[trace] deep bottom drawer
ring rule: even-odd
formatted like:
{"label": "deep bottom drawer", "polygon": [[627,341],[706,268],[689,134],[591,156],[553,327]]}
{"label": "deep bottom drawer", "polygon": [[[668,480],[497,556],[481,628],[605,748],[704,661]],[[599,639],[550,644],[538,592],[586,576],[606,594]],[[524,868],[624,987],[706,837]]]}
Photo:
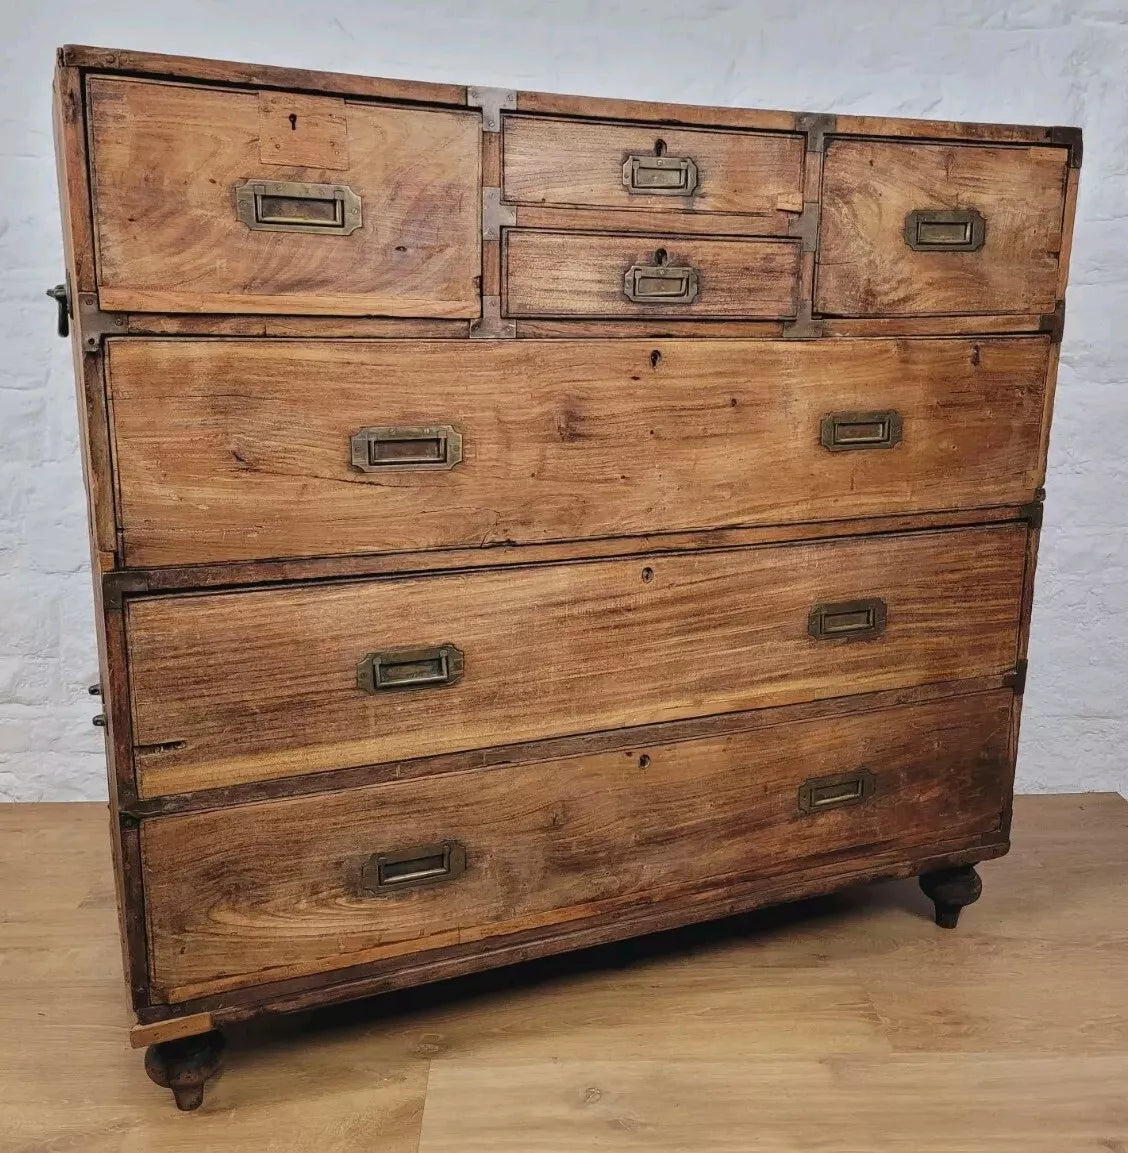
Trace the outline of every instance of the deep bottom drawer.
{"label": "deep bottom drawer", "polygon": [[859,858],[979,837],[999,828],[1011,780],[1009,744],[1012,692],[1003,690],[924,704],[776,725],[728,735],[380,784],[341,792],[147,820],[141,831],[153,987],[171,1000],[550,926],[746,881],[822,867],[848,873]]}

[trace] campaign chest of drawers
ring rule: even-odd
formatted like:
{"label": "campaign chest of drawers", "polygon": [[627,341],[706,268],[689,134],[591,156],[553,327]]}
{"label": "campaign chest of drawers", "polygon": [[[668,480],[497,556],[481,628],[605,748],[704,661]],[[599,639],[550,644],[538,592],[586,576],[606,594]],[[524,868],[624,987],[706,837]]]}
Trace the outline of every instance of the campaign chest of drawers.
{"label": "campaign chest of drawers", "polygon": [[881,878],[920,875],[943,926],[980,893],[974,864],[1005,853],[1044,472],[1081,146],[1079,130],[673,106],[437,85],[73,47],[61,49],[54,92],[68,282],[51,291],[73,336],[96,587],[113,833],[125,966],[149,1074],[191,1109],[218,1063],[222,1028],[251,1017],[391,990]]}

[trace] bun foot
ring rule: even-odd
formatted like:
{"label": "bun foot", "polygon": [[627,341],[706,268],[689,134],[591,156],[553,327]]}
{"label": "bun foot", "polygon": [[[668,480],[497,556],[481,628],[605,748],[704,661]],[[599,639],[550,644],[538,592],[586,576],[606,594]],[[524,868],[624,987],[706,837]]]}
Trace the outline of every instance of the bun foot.
{"label": "bun foot", "polygon": [[220,1071],[225,1040],[220,1032],[212,1031],[207,1033],[148,1046],[145,1056],[145,1070],[150,1079],[159,1086],[171,1089],[178,1110],[189,1111],[198,1108],[202,1102],[205,1083]]}
{"label": "bun foot", "polygon": [[982,883],[974,867],[968,865],[947,868],[923,874],[919,880],[920,886],[926,896],[934,902],[936,925],[946,928],[956,928],[962,907],[978,901],[982,891]]}

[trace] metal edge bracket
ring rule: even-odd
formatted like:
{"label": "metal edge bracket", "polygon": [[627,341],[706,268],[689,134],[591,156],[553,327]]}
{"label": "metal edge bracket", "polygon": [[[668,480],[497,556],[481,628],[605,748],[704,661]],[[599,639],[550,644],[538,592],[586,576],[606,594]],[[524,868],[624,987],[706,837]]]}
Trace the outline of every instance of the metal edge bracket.
{"label": "metal edge bracket", "polygon": [[1068,149],[1068,164],[1070,168],[1076,169],[1081,167],[1083,154],[1083,135],[1081,127],[1067,126],[1053,126],[1048,129],[1048,141],[1051,145],[1064,147]]}
{"label": "metal edge bracket", "polygon": [[467,88],[467,106],[480,108],[482,112],[482,127],[484,132],[501,132],[501,112],[506,111],[517,111],[517,90],[475,86]]}
{"label": "metal edge bracket", "polygon": [[1038,331],[1044,333],[1049,333],[1052,344],[1061,344],[1063,337],[1065,314],[1065,298],[1057,300],[1053,313],[1041,315]]}
{"label": "metal edge bracket", "polygon": [[514,320],[502,319],[500,297],[495,295],[484,295],[482,299],[482,317],[470,321],[470,339],[512,339],[516,337],[516,324]]}
{"label": "metal edge bracket", "polygon": [[1039,494],[1034,501],[1022,507],[1022,519],[1026,521],[1032,529],[1038,530],[1042,528],[1044,517],[1044,490],[1039,490]]}
{"label": "metal edge bracket", "polygon": [[1022,658],[1016,661],[1015,669],[1010,679],[1010,685],[1013,689],[1015,696],[1022,696],[1025,690],[1027,679],[1029,662],[1027,658]]}
{"label": "metal edge bracket", "polygon": [[805,253],[816,252],[817,244],[820,214],[820,205],[818,201],[805,201],[802,212],[789,222],[787,236],[801,239],[801,251]]}
{"label": "metal edge bracket", "polygon": [[837,118],[834,114],[816,113],[803,113],[796,116],[795,123],[796,130],[805,133],[807,137],[806,151],[818,153],[825,150],[825,136],[835,132],[837,124]]}
{"label": "metal edge bracket", "polygon": [[107,313],[100,310],[96,293],[80,292],[77,299],[76,320],[81,346],[84,352],[96,353],[100,350],[102,338],[107,335],[121,334],[126,330],[128,316],[124,313]]}
{"label": "metal edge bracket", "polygon": [[802,340],[819,339],[825,335],[825,326],[822,319],[815,319],[812,314],[812,305],[810,300],[800,302],[796,318],[790,321],[785,321],[782,326],[781,337],[785,339],[797,339]]}
{"label": "metal edge bracket", "polygon": [[500,187],[484,185],[482,203],[482,240],[499,240],[502,227],[514,227],[517,223],[515,206],[502,203],[502,191]]}

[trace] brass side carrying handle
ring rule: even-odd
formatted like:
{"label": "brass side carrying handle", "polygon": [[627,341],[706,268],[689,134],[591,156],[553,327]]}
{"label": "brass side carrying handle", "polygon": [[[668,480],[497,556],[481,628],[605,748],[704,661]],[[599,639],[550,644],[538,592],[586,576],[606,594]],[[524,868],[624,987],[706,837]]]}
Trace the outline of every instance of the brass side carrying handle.
{"label": "brass side carrying handle", "polygon": [[368,654],[360,661],[357,671],[357,682],[360,689],[372,693],[383,691],[449,685],[460,679],[464,670],[464,653],[452,644],[445,644],[438,646],[394,649]]}
{"label": "brass side carrying handle", "polygon": [[348,235],[362,226],[361,199],[346,185],[330,185],[283,181],[245,180],[235,185],[236,217],[252,230],[341,235]]}
{"label": "brass side carrying handle", "polygon": [[885,629],[887,614],[887,603],[880,598],[866,598],[852,601],[816,604],[809,614],[807,627],[809,635],[818,640],[852,640],[871,639],[880,635]]}
{"label": "brass side carrying handle", "polygon": [[829,413],[822,418],[820,426],[820,442],[823,447],[831,451],[892,448],[902,441],[903,419],[899,412],[893,410],[881,411]]}
{"label": "brass side carrying handle", "polygon": [[660,249],[655,252],[654,264],[633,264],[627,270],[624,277],[624,293],[629,300],[646,304],[691,304],[697,297],[699,289],[699,271],[691,266],[669,265],[666,249]]}
{"label": "brass side carrying handle", "polygon": [[361,889],[366,895],[385,896],[454,879],[466,870],[466,849],[459,841],[449,840],[433,844],[416,846],[396,851],[374,854],[363,865],[361,875]]}
{"label": "brass side carrying handle", "polygon": [[440,424],[431,425],[368,427],[362,428],[350,437],[350,463],[353,468],[365,472],[380,472],[392,469],[434,469],[449,470],[462,461],[462,436],[455,426]]}
{"label": "brass side carrying handle", "polygon": [[986,220],[976,209],[945,211],[921,210],[911,211],[906,217],[904,231],[905,242],[915,251],[938,252],[959,252],[974,251],[982,247],[985,241]]}
{"label": "brass side carrying handle", "polygon": [[623,167],[623,183],[630,194],[689,196],[697,189],[699,175],[696,163],[688,157],[672,157],[664,155],[664,146],[660,141],[653,154],[628,154]]}
{"label": "brass side carrying handle", "polygon": [[874,775],[868,769],[862,768],[851,772],[809,779],[800,786],[798,792],[798,811],[802,814],[812,814],[834,808],[839,808],[861,803],[873,795],[876,783]]}

